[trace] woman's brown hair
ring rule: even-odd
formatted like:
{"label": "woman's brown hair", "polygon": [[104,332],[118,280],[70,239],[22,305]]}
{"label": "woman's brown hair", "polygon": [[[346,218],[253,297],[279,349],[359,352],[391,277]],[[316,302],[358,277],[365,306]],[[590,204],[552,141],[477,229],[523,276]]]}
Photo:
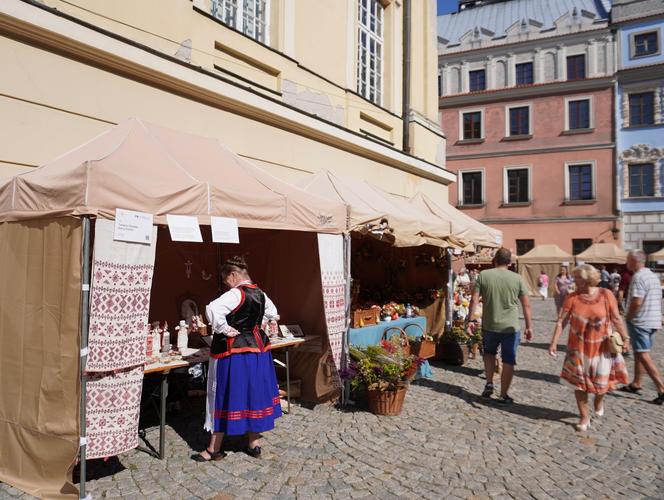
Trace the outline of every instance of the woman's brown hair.
{"label": "woman's brown hair", "polygon": [[233,272],[237,272],[244,275],[249,279],[248,266],[245,260],[242,256],[233,256],[225,261],[221,269],[221,274],[223,280]]}

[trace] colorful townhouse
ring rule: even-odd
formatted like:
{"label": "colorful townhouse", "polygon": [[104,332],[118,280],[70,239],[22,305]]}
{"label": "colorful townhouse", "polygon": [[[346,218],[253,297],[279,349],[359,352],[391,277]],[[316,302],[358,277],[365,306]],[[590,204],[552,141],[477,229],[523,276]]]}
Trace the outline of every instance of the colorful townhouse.
{"label": "colorful townhouse", "polygon": [[457,189],[450,189],[450,201],[472,217],[503,231],[504,245],[520,255],[539,244],[556,244],[565,251],[578,254],[595,242],[619,242],[621,234],[616,202],[615,141],[613,132],[615,53],[614,37],[609,24],[610,0],[504,0],[489,2],[463,2],[458,12],[438,17],[439,104],[441,124],[447,138],[447,168],[457,175]]}
{"label": "colorful townhouse", "polygon": [[612,20],[617,38],[618,60],[615,110],[618,202],[623,218],[623,244],[626,249],[642,248],[649,254],[664,247],[664,55],[662,37],[664,33],[664,3],[660,0],[613,0]]}

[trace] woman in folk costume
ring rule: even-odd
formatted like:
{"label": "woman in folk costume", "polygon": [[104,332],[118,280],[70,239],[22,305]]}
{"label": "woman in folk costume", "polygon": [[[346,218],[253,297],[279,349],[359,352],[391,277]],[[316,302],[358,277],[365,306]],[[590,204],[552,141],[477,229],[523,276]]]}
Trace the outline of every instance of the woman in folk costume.
{"label": "woman in folk costume", "polygon": [[211,440],[206,450],[191,457],[197,461],[221,460],[225,455],[221,448],[224,434],[235,435],[248,434],[248,446],[246,451],[250,456],[259,457],[261,452],[259,445],[260,433],[274,429],[274,420],[282,415],[275,372],[270,346],[270,341],[263,328],[268,325],[272,331],[276,331],[277,310],[272,301],[250,279],[246,262],[240,256],[227,260],[221,271],[222,280],[231,289],[206,306],[206,313],[213,332],[209,369],[205,430],[212,432]]}

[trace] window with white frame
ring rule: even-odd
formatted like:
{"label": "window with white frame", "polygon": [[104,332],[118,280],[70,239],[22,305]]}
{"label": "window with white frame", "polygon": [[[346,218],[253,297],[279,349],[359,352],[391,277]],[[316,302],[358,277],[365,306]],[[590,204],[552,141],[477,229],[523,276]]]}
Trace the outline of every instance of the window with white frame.
{"label": "window with white frame", "polygon": [[567,163],[565,174],[565,201],[591,201],[595,199],[595,167],[593,162],[583,162],[581,163]]}
{"label": "window with white frame", "polygon": [[268,44],[269,40],[268,20],[269,20],[269,0],[212,0],[212,15],[227,25],[243,33],[261,43]]}
{"label": "window with white frame", "polygon": [[479,205],[484,204],[484,195],[483,170],[475,170],[473,171],[463,171],[459,173],[459,195],[460,205],[466,206]]}
{"label": "window with white frame", "polygon": [[590,96],[565,98],[565,131],[578,130],[589,130],[593,128],[593,117],[592,100]]}
{"label": "window with white frame", "polygon": [[480,109],[464,109],[459,112],[459,139],[463,141],[483,140],[484,136],[484,128],[483,124],[484,110],[483,108]]}
{"label": "window with white frame", "polygon": [[505,107],[506,128],[505,133],[505,137],[512,137],[527,136],[531,134],[531,121],[532,113],[530,104],[521,104],[517,105],[510,105]]}
{"label": "window with white frame", "polygon": [[517,167],[507,167],[504,169],[503,186],[503,201],[505,204],[526,203],[530,202],[531,170],[529,166],[521,166]]}
{"label": "window with white frame", "polygon": [[359,0],[358,26],[358,58],[357,89],[359,94],[378,105],[382,105],[383,91],[384,27],[384,8],[379,0]]}

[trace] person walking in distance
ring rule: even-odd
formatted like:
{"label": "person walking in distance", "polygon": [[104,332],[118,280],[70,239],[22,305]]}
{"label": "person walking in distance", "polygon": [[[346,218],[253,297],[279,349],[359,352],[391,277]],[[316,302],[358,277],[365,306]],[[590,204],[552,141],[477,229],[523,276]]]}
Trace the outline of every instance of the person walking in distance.
{"label": "person walking in distance", "polygon": [[503,364],[499,403],[510,404],[514,402],[508,394],[516,363],[516,351],[521,339],[518,305],[519,301],[522,305],[526,326],[523,334],[528,342],[532,339],[532,320],[527,288],[519,275],[508,270],[511,259],[511,252],[505,248],[500,248],[496,253],[493,260],[494,268],[481,272],[476,280],[470,304],[468,319],[473,317],[481,295],[483,302],[483,312],[482,319],[484,358],[486,384],[482,396],[487,398],[491,397],[494,391],[493,379],[495,370],[497,349],[500,345]]}
{"label": "person walking in distance", "polygon": [[538,290],[542,300],[546,300],[548,298],[549,278],[544,270],[542,270],[538,278]]}
{"label": "person walking in distance", "polygon": [[627,265],[628,269],[634,273],[628,290],[626,320],[628,332],[630,336],[635,358],[634,362],[635,370],[634,377],[631,383],[621,388],[622,391],[641,395],[642,387],[642,379],[644,372],[648,374],[656,385],[658,395],[652,402],[659,405],[664,404],[664,382],[650,354],[655,332],[661,328],[662,316],[662,310],[661,306],[662,296],[661,286],[658,278],[651,270],[645,267],[646,257],[645,253],[639,249],[628,252]]}

